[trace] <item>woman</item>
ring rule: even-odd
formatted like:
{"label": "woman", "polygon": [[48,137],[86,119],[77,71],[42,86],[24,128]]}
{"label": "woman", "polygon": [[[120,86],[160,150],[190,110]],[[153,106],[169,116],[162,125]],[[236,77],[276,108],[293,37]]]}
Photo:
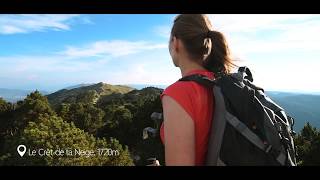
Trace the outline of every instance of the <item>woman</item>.
{"label": "woman", "polygon": [[[209,132],[213,115],[214,100],[212,90],[200,85],[195,82],[187,82],[178,81],[166,88],[161,97],[163,108],[164,121],[160,130],[161,139],[165,147],[165,159],[166,165],[204,165],[207,148]],[[213,30],[210,21],[206,15],[194,14],[182,14],[175,18],[171,33],[169,44],[169,51],[175,66],[180,68],[182,77],[194,74],[201,74],[213,79],[215,74],[219,72],[225,73],[229,73],[233,65],[229,55],[228,47],[224,37],[220,32]]]}

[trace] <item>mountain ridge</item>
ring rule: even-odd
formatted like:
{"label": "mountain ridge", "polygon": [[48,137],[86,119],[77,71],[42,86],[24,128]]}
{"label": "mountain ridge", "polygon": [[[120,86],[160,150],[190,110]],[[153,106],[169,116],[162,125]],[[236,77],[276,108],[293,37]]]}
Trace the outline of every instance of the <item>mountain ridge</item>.
{"label": "mountain ridge", "polygon": [[85,92],[91,91],[95,91],[99,97],[118,93],[121,94],[127,93],[135,89],[133,88],[128,86],[120,85],[113,85],[101,82],[99,82],[99,83],[86,86],[79,87],[71,89],[62,89],[50,94],[46,96],[48,100],[51,105],[55,106],[62,103],[66,100],[73,101],[76,97],[78,95]]}

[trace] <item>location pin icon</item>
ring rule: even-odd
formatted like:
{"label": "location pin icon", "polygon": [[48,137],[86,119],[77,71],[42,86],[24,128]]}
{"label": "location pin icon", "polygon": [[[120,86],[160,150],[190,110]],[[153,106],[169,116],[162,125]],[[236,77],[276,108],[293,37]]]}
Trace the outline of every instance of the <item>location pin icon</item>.
{"label": "location pin icon", "polygon": [[17,150],[20,156],[23,157],[24,153],[25,155],[26,150],[26,146],[24,145],[19,145],[17,148]]}

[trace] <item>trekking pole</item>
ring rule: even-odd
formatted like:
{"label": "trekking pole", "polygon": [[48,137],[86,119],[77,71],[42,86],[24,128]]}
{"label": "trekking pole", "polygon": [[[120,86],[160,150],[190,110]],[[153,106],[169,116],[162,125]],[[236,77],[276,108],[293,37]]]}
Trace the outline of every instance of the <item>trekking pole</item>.
{"label": "trekking pole", "polygon": [[152,163],[146,166],[160,166],[160,165],[159,161],[155,158],[148,158],[147,160],[152,162],[149,163]]}
{"label": "trekking pole", "polygon": [[[154,112],[153,112],[150,117],[151,119],[154,123],[154,127],[147,127],[143,129],[143,140],[145,140],[149,138],[150,137],[154,138],[159,134],[161,119],[162,121],[163,117],[162,113]],[[150,162],[151,160],[151,164],[146,165],[149,166],[160,166],[160,164],[156,157],[151,157],[153,158],[148,158],[147,161]]]}

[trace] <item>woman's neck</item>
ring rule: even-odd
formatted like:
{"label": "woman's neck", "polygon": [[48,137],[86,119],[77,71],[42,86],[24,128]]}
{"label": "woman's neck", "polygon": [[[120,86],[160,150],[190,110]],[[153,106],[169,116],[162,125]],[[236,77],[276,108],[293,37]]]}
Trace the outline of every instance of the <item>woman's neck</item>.
{"label": "woman's neck", "polygon": [[184,61],[187,63],[183,63],[179,66],[180,68],[181,73],[182,77],[183,77],[190,72],[196,70],[205,70],[205,68],[197,63],[196,63],[193,61]]}

